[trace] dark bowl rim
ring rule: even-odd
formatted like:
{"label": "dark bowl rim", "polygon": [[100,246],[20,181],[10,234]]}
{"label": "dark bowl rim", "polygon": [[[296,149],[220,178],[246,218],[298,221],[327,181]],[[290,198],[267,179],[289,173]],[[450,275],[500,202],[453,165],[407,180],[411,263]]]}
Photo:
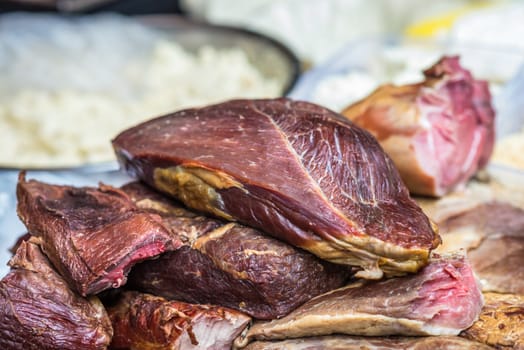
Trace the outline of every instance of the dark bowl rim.
{"label": "dark bowl rim", "polygon": [[217,30],[247,36],[268,44],[272,46],[282,53],[289,61],[291,69],[289,82],[282,88],[281,96],[287,96],[291,91],[298,81],[302,71],[302,64],[298,57],[289,47],[279,40],[262,33],[250,29],[229,25],[209,23],[202,20],[194,19],[178,15],[171,15],[154,14],[150,15],[141,15],[132,17],[143,23],[151,25],[153,28],[166,29],[172,28],[176,26],[180,26],[194,27],[202,29],[208,29],[213,32]]}

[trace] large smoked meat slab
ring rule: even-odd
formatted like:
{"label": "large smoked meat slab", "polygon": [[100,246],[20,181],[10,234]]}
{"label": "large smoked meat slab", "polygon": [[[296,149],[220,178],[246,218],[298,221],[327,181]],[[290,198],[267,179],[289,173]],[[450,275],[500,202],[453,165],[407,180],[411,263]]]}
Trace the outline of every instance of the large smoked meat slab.
{"label": "large smoked meat slab", "polygon": [[362,267],[358,276],[371,279],[417,271],[428,262],[429,252],[439,244],[440,240],[435,228],[410,196],[391,160],[372,136],[334,112],[313,104],[285,99],[267,100],[235,100],[198,109],[185,110],[149,121],[124,131],[112,141],[118,159],[129,173],[158,189],[179,198],[188,206],[230,220],[236,220],[264,231],[329,261]]}

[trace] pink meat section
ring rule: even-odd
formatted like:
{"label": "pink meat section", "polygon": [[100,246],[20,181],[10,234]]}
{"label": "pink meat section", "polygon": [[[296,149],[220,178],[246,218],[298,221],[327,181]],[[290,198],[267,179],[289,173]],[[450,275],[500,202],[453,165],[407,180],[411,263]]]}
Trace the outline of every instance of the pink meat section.
{"label": "pink meat section", "polygon": [[455,329],[459,330],[468,328],[477,318],[480,313],[483,303],[482,295],[471,268],[462,257],[455,259],[444,259],[427,266],[422,273],[425,277],[425,281],[422,286],[419,292],[419,298],[414,303],[413,312],[416,319],[427,319],[427,324],[431,326]]}
{"label": "pink meat section", "polygon": [[457,57],[443,59],[439,64],[426,72],[426,76],[441,79],[432,88],[422,87],[416,101],[420,115],[421,131],[413,138],[413,148],[417,154],[417,159],[429,175],[435,177],[435,195],[443,195],[450,189],[467,181],[481,168],[485,166],[492,152],[494,141],[494,133],[493,126],[494,112],[490,105],[491,96],[486,82],[474,80],[469,72],[460,67]]}
{"label": "pink meat section", "polygon": [[464,185],[476,172],[487,164],[492,153],[494,142],[494,122],[495,114],[491,104],[491,97],[487,82],[474,79],[469,71],[460,66],[458,57],[445,57],[424,72],[425,80],[421,83],[400,86],[386,85],[380,87],[365,99],[346,108],[343,113],[346,117],[373,134],[392,158],[410,192],[423,195],[441,196]]}

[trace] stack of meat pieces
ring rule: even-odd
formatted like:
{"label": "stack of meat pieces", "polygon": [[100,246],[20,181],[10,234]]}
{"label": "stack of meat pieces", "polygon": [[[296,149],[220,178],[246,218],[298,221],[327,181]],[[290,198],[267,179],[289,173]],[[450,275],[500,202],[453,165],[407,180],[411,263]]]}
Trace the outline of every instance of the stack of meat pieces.
{"label": "stack of meat pieces", "polygon": [[147,122],[120,134],[113,143],[123,167],[140,180],[117,188],[105,185],[81,188],[47,184],[20,176],[17,190],[19,215],[30,235],[20,242],[10,263],[11,271],[0,282],[0,349],[222,349],[240,348],[263,349],[328,349],[367,346],[371,348],[489,348],[477,329],[482,307],[483,298],[469,262],[461,253],[431,254],[441,241],[436,228],[409,194],[392,162],[372,136],[331,111],[311,104],[281,99],[232,101],[199,109],[187,110]]}

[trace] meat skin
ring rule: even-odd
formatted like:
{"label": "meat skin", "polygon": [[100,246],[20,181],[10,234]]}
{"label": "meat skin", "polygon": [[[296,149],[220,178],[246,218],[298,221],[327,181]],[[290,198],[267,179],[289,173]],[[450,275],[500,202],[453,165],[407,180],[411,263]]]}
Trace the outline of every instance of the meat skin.
{"label": "meat skin", "polygon": [[113,140],[113,146],[120,162],[129,173],[161,191],[174,196],[190,207],[229,220],[235,220],[265,232],[332,262],[360,267],[359,276],[372,279],[415,272],[427,263],[429,252],[439,244],[440,240],[435,227],[411,198],[392,162],[372,136],[334,112],[313,104],[285,99],[268,100],[236,100],[197,109],[185,110],[149,121],[124,131]]}
{"label": "meat skin", "polygon": [[324,261],[305,251],[293,247],[246,226],[205,217],[186,209],[179,203],[135,182],[123,186],[122,190],[128,194],[139,208],[161,216],[163,224],[185,244],[175,251],[165,253],[157,259],[146,261],[136,265],[129,274],[127,287],[171,299],[200,304],[211,304],[224,306],[244,312],[257,319],[270,319],[282,317],[300,305],[313,297],[344,285],[351,272],[347,266],[334,264]]}
{"label": "meat skin", "polygon": [[156,257],[166,251],[178,248],[181,244],[162,225],[159,218],[137,208],[124,192],[112,187],[103,185],[98,188],[84,187],[80,188],[48,184],[34,180],[27,181],[22,172],[17,188],[18,205],[17,210],[19,216],[31,234],[42,238],[41,247],[56,268],[73,289],[83,296],[96,294],[109,288],[117,288],[125,283],[130,267],[140,261]]}
{"label": "meat skin", "polygon": [[162,298],[149,295],[125,291],[116,305],[109,307],[108,311],[114,328],[114,336],[110,349],[157,350],[183,350],[198,349],[229,350],[235,337],[239,335],[250,320],[248,316],[236,311],[221,307],[206,305],[196,305],[173,301],[168,301]]}
{"label": "meat skin", "polygon": [[67,349],[90,350],[106,350],[112,338],[113,332],[109,318],[100,300],[96,297],[83,298],[71,290],[66,282],[53,268],[37,244],[39,239],[33,239],[21,242],[16,254],[10,261],[11,270],[0,282],[0,348],[4,350],[60,350]]}
{"label": "meat skin", "polygon": [[444,57],[424,72],[425,80],[421,83],[399,86],[383,85],[362,100],[345,108],[341,113],[358,125],[370,131],[379,141],[384,149],[392,158],[409,190],[414,194],[440,197],[463,186],[475,173],[486,166],[492,153],[495,138],[494,121],[495,115],[487,82],[474,79],[470,72],[460,66],[458,57]]}

